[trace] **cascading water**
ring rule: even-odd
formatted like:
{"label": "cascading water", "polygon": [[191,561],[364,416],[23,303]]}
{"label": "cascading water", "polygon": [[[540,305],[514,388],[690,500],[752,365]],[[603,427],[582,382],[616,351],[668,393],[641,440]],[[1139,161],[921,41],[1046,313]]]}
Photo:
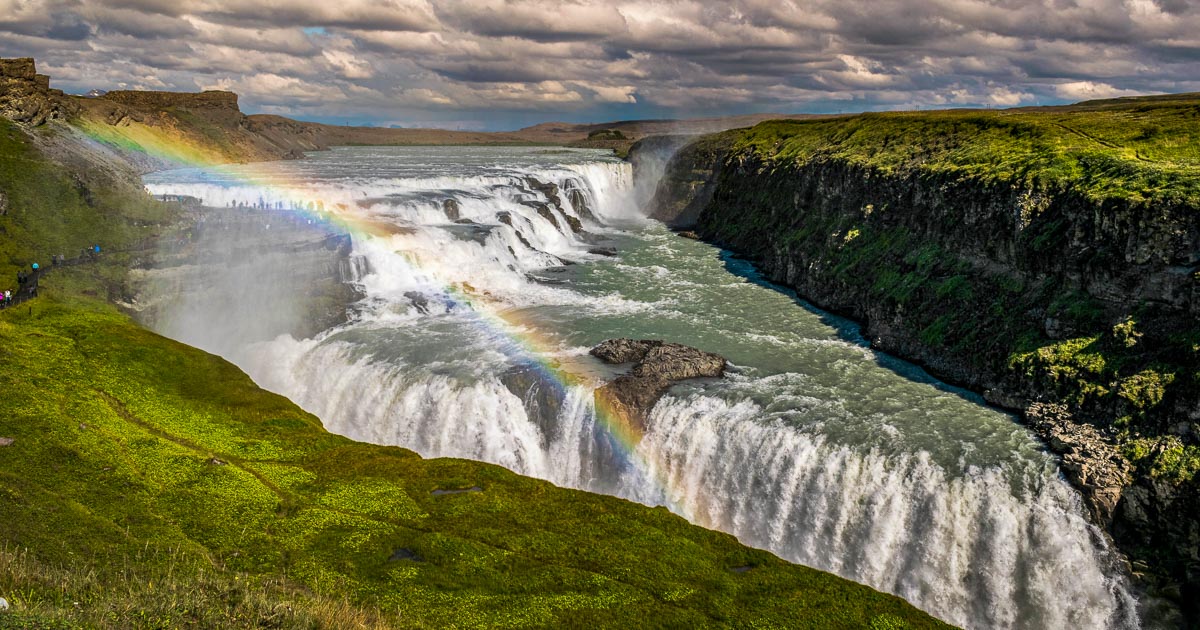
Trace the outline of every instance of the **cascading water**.
{"label": "cascading water", "polygon": [[[595,152],[505,148],[338,149],[297,162],[229,168],[218,174],[183,170],[148,177],[151,192],[194,196],[210,206],[253,205],[338,215],[352,229],[353,251],[338,276],[357,283],[365,294],[351,322],[307,339],[267,335],[206,334],[203,314],[164,320],[161,329],[230,357],[265,387],[281,392],[320,417],[329,429],[360,440],[408,447],[424,455],[479,459],[565,485],[667,506],[698,524],[728,531],[749,545],[889,591],[950,622],[973,628],[1138,627],[1134,604],[1101,533],[1086,521],[1079,496],[1059,477],[1055,463],[1013,419],[901,362],[870,350],[846,323],[813,310],[757,280],[752,269],[710,247],[637,220],[629,166]],[[596,417],[592,390],[613,372],[586,356],[588,346],[613,336],[668,339],[724,354],[735,366],[729,379],[679,385],[653,409],[644,438],[634,445],[608,434]]]}

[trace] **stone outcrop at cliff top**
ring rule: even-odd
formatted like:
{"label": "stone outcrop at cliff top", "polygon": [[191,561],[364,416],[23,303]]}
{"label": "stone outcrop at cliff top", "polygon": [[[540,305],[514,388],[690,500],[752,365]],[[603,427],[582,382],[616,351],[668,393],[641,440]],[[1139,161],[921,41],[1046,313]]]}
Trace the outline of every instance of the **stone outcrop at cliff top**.
{"label": "stone outcrop at cliff top", "polygon": [[0,59],[0,116],[16,122],[34,125],[40,125],[50,120],[62,119],[77,111],[61,90],[49,88],[49,76],[37,74],[33,58],[17,58],[15,59]]}
{"label": "stone outcrop at cliff top", "polygon": [[624,419],[635,431],[645,432],[648,413],[672,384],[688,379],[723,376],[726,364],[725,358],[684,345],[656,340],[636,340],[620,338],[605,341],[590,350],[590,354],[609,364],[635,363],[629,373],[618,377],[596,391],[596,397]]}
{"label": "stone outcrop at cliff top", "polygon": [[181,92],[120,90],[107,92],[100,98],[121,104],[140,108],[151,109],[179,108],[184,109],[219,109],[240,111],[238,104],[238,95],[232,92],[212,90],[195,93]]}

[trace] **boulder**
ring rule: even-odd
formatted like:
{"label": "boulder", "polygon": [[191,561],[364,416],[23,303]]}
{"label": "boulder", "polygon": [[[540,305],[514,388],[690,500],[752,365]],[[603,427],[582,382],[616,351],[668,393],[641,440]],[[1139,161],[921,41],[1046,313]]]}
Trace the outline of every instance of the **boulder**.
{"label": "boulder", "polygon": [[625,424],[640,434],[647,430],[646,422],[650,411],[661,397],[673,384],[685,380],[704,377],[715,378],[723,376],[726,364],[724,357],[684,345],[656,340],[638,340],[619,338],[605,341],[590,350],[590,354],[609,364],[634,363],[629,373],[616,378],[596,391],[597,404],[619,416]]}

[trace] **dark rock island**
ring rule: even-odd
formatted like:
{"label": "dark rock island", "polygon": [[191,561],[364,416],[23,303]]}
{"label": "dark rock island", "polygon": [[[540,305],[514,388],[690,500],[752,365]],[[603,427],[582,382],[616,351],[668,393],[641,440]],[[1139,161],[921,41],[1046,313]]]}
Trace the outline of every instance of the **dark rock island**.
{"label": "dark rock island", "polygon": [[590,350],[590,354],[609,364],[634,363],[628,374],[620,376],[596,391],[597,400],[606,402],[610,408],[624,418],[630,426],[641,432],[645,431],[648,414],[658,400],[674,384],[687,379],[723,376],[727,361],[723,357],[684,345],[656,340],[637,340],[619,338],[605,341]]}

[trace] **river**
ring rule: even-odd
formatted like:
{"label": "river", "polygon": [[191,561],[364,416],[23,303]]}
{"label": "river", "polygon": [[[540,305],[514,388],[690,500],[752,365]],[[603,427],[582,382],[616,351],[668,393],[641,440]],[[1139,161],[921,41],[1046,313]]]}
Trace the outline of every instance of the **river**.
{"label": "river", "polygon": [[[338,148],[298,161],[160,172],[145,178],[153,193],[190,195],[211,206],[265,205],[320,218],[331,215],[353,237],[354,279],[364,293],[350,322],[310,338],[243,336],[206,329],[202,303],[157,325],[162,332],[227,357],[265,387],[290,397],[334,431],[358,440],[407,447],[427,457],[458,457],[486,461],[559,484],[668,507],[696,524],[729,532],[748,545],[891,592],[946,621],[970,628],[1138,628],[1136,605],[1105,538],[1085,517],[1080,496],[1060,477],[1055,459],[1014,418],[900,360],[871,350],[851,323],[819,311],[758,277],[752,266],[708,244],[684,239],[641,217],[639,206],[654,182],[635,182],[629,165],[597,151],[521,147]],[[588,348],[609,337],[660,338],[724,355],[733,366],[727,378],[679,384],[654,407],[641,440],[621,440],[597,421],[592,391],[614,372],[586,354]]]}

